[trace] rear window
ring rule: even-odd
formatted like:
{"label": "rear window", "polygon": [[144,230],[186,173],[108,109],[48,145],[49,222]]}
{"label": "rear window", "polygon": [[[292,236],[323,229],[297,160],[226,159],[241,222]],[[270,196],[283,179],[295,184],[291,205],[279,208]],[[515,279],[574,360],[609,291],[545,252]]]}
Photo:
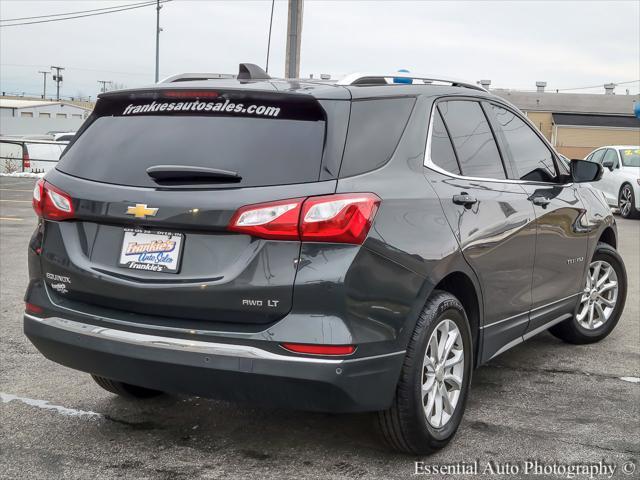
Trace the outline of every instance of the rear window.
{"label": "rear window", "polygon": [[406,98],[389,98],[373,100],[354,101],[352,105],[346,144],[340,174],[341,178],[356,175],[370,171],[380,167],[388,161],[395,150],[406,125],[415,102],[415,98],[404,97]]}
{"label": "rear window", "polygon": [[[198,107],[204,103],[215,105],[223,102],[226,95],[222,95],[213,102],[195,102],[196,107],[190,108],[157,108],[168,104],[177,105],[176,100],[163,102],[159,100],[135,101],[121,99],[98,110],[97,117],[72,143],[57,166],[60,171],[82,178],[109,183],[133,186],[155,187],[159,184],[146,173],[148,167],[164,165],[211,168],[235,172],[243,178],[237,183],[206,181],[218,187],[244,187],[313,182],[319,179],[326,123],[320,106],[313,99],[302,106],[288,105],[281,101],[277,106],[278,115],[262,116],[247,110],[252,107],[251,98],[235,104],[237,109],[217,111]],[[237,105],[244,105],[241,112]]]}

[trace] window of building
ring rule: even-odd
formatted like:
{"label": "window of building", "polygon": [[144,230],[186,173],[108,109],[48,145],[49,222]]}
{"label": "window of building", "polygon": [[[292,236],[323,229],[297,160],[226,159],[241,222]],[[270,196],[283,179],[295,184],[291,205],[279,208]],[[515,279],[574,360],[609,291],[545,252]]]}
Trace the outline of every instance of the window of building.
{"label": "window of building", "polygon": [[48,112],[39,112],[38,118],[50,118],[51,116],[52,115]]}
{"label": "window of building", "polygon": [[557,172],[551,151],[529,126],[511,111],[496,105],[491,105],[494,116],[500,129],[504,135],[505,142],[515,168],[514,177],[521,180],[552,182],[557,179]]}
{"label": "window of building", "polygon": [[434,114],[431,141],[431,149],[430,156],[433,163],[448,172],[460,174],[460,171],[450,138],[446,129],[439,110],[436,107]]}
{"label": "window of building", "polygon": [[453,100],[439,103],[439,108],[452,140],[463,175],[473,177],[504,179],[506,178],[504,167],[491,129],[479,103],[474,101]]}
{"label": "window of building", "polygon": [[71,117],[75,119],[82,119],[82,115],[80,114],[71,114]]}
{"label": "window of building", "polygon": [[67,118],[67,114],[63,113],[57,113],[56,116],[56,118]]}
{"label": "window of building", "polygon": [[33,112],[22,111],[24,112],[20,112],[20,117],[30,117],[28,118],[34,117],[34,116]]}

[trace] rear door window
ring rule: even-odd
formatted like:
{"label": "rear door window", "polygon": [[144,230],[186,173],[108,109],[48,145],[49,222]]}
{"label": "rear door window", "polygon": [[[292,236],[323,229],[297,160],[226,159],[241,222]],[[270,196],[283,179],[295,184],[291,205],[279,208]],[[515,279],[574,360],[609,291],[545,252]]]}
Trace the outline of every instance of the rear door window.
{"label": "rear door window", "polygon": [[458,100],[439,102],[438,106],[450,135],[464,176],[486,178],[506,179],[504,168],[498,148],[486,117],[479,103],[474,101]]}
{"label": "rear door window", "polygon": [[416,98],[404,97],[402,98],[388,98],[372,100],[361,100],[352,102],[351,113],[347,137],[340,175],[342,177],[346,177],[361,174],[379,168],[389,161],[397,146],[408,120]]}
{"label": "rear door window", "polygon": [[501,132],[504,136],[505,143],[515,168],[515,178],[522,180],[548,182],[553,182],[557,180],[557,175],[552,153],[534,131],[521,119],[511,111],[496,105],[491,105],[495,120]]}
{"label": "rear door window", "polygon": [[184,99],[160,99],[135,101],[116,99],[110,104],[103,98],[97,116],[79,136],[71,143],[57,167],[61,171],[81,178],[108,183],[132,186],[155,187],[159,184],[146,173],[149,167],[163,165],[219,169],[237,173],[241,178],[241,182],[215,182],[217,187],[246,187],[301,183],[318,181],[321,165],[326,123],[324,112],[315,99],[295,99],[287,103],[280,94],[277,105],[269,105],[269,99],[254,103],[244,92],[243,104],[224,94],[212,101],[181,101]]}
{"label": "rear door window", "polygon": [[444,170],[456,174],[461,174],[452,144],[438,108],[434,109],[433,125],[431,135],[431,150],[430,154],[432,162]]}

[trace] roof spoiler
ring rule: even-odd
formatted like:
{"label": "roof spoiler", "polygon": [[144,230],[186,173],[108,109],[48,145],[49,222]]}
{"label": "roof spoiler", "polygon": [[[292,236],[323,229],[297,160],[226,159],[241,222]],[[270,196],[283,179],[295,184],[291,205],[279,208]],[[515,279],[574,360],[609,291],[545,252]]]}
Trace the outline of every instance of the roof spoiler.
{"label": "roof spoiler", "polygon": [[239,66],[239,71],[237,75],[216,73],[184,73],[170,76],[157,83],[172,83],[190,81],[237,78],[239,80],[265,80],[271,78],[262,68],[254,64],[248,63],[241,63]]}

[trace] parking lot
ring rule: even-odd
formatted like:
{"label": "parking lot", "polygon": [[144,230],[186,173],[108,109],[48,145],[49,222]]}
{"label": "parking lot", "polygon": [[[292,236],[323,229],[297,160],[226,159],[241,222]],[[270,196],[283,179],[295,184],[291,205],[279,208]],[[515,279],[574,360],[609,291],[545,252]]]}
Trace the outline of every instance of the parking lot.
{"label": "parking lot", "polygon": [[476,371],[465,417],[452,445],[436,455],[424,459],[389,453],[376,437],[369,415],[335,415],[262,409],[187,396],[169,396],[148,401],[124,401],[98,388],[88,375],[49,362],[22,335],[23,296],[27,282],[26,246],[36,221],[31,206],[32,179],[0,177],[0,308],[0,478],[93,478],[320,478],[408,478],[414,476],[416,459],[439,465],[479,462],[480,474],[489,462],[503,467],[507,462],[521,469],[513,477],[521,477],[525,460],[536,460],[545,464],[588,464],[603,461],[618,466],[612,478],[629,478],[621,469],[627,461],[637,465],[640,458],[640,321],[640,221],[618,219],[620,250],[626,262],[629,284],[626,309],[617,328],[603,343],[584,346],[568,346],[546,332],[510,351]]}

